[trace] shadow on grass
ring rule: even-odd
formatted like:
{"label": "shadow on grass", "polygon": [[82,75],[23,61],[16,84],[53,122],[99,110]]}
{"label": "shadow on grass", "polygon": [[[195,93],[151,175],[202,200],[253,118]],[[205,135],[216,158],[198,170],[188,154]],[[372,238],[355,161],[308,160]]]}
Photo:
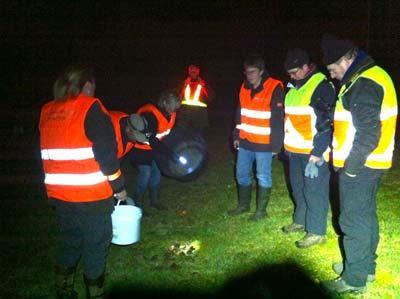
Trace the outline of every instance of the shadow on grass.
{"label": "shadow on grass", "polygon": [[297,264],[288,263],[286,264],[277,264],[264,266],[252,272],[242,276],[234,278],[226,283],[222,288],[215,293],[211,294],[181,290],[151,290],[136,286],[129,288],[119,289],[116,285],[111,291],[108,298],[217,298],[275,298],[334,298],[326,294]]}

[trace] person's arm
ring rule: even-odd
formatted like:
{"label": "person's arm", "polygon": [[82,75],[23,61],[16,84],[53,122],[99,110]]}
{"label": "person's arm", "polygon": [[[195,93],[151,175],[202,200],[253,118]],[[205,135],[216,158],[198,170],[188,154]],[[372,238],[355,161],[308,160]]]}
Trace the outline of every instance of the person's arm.
{"label": "person's arm", "polygon": [[236,148],[240,147],[239,146],[239,136],[240,130],[236,127],[241,124],[241,110],[240,99],[239,101],[236,109],[235,120],[235,125],[233,129],[232,135],[233,145]]}
{"label": "person's arm", "polygon": [[377,146],[380,138],[381,130],[380,115],[383,98],[383,88],[371,80],[361,77],[345,95],[344,103],[344,107],[351,112],[354,127],[356,131],[350,153],[346,160],[344,169],[347,174],[355,175],[363,168],[367,158]]}
{"label": "person's arm", "polygon": [[275,89],[272,95],[271,102],[271,114],[270,125],[271,129],[270,140],[271,148],[273,152],[278,153],[281,149],[283,145],[283,137],[284,131],[283,127],[284,125],[283,121],[284,117],[284,93],[283,89],[279,84]]}
{"label": "person's arm", "polygon": [[95,159],[99,163],[100,168],[104,175],[109,177],[109,182],[115,194],[124,191],[125,187],[124,177],[120,171],[120,165],[117,156],[117,144],[114,129],[110,117],[106,114],[103,111],[98,103],[94,103],[87,113],[84,124],[86,136],[87,136],[89,140],[93,142],[93,151]]}
{"label": "person's arm", "polygon": [[334,109],[336,98],[335,88],[333,84],[327,80],[323,80],[317,87],[314,92],[312,96],[310,105],[314,110],[316,117],[316,128],[317,132],[313,139],[313,148],[310,155],[320,158],[323,154],[330,144],[332,132],[332,125]]}

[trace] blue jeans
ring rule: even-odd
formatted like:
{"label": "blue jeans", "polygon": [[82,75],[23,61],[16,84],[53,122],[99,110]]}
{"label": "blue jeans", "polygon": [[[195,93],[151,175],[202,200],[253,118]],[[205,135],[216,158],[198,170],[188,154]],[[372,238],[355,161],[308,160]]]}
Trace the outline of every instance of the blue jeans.
{"label": "blue jeans", "polygon": [[236,176],[238,184],[244,186],[248,186],[252,185],[253,175],[253,165],[255,160],[257,182],[259,187],[267,188],[271,188],[272,184],[271,168],[272,158],[272,152],[258,152],[247,150],[243,148],[239,148],[236,165]]}
{"label": "blue jeans", "polygon": [[[136,191],[136,196],[142,196],[147,190],[150,186],[150,188],[158,186],[160,183],[161,178],[161,174],[159,169],[155,161],[153,160],[151,165],[147,165],[141,164],[138,165],[139,172],[137,178],[136,186],[135,193]],[[140,198],[134,198],[134,200],[140,200]]]}
{"label": "blue jeans", "polygon": [[309,159],[309,155],[301,154],[288,153],[289,157],[289,174],[292,193],[295,203],[294,223],[304,225],[307,232],[319,235],[325,235],[327,228],[327,217],[329,206],[329,184],[330,174],[327,162],[318,167],[318,176],[312,179],[304,176],[305,169]]}

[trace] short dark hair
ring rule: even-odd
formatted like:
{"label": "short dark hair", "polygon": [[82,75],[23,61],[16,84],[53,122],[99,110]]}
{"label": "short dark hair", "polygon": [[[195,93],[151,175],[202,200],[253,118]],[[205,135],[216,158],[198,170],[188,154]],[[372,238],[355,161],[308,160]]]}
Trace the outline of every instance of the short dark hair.
{"label": "short dark hair", "polygon": [[265,70],[265,62],[261,55],[248,55],[244,60],[243,66],[244,68],[249,67],[255,67],[262,71]]}
{"label": "short dark hair", "polygon": [[82,90],[86,82],[95,82],[94,72],[90,67],[81,65],[73,65],[66,68],[59,76],[55,82],[53,86],[53,92],[55,100],[64,100],[71,97],[77,97]]}

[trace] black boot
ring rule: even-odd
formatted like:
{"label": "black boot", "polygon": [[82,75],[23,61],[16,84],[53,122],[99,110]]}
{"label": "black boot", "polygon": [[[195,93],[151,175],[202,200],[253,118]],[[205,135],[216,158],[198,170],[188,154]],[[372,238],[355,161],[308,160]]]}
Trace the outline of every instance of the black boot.
{"label": "black boot", "polygon": [[102,299],[104,298],[104,273],[95,279],[88,279],[84,274],[84,280],[86,288],[86,294],[87,298],[91,298]]}
{"label": "black boot", "polygon": [[158,185],[154,186],[150,186],[149,189],[150,206],[158,210],[166,210],[168,209],[165,205],[161,204],[160,199],[160,186]]}
{"label": "black boot", "polygon": [[246,212],[250,210],[250,203],[251,199],[252,185],[248,186],[238,185],[238,205],[235,209],[228,211],[228,216],[233,216],[241,214]]}
{"label": "black boot", "polygon": [[55,283],[56,291],[56,298],[59,299],[76,299],[78,298],[78,294],[74,291],[74,279],[76,267],[66,268],[58,266],[56,268],[56,279]]}
{"label": "black boot", "polygon": [[257,189],[256,206],[257,206],[256,211],[254,215],[252,215],[250,219],[253,221],[257,221],[263,218],[267,215],[266,210],[270,197],[271,192],[271,188],[258,187]]}

